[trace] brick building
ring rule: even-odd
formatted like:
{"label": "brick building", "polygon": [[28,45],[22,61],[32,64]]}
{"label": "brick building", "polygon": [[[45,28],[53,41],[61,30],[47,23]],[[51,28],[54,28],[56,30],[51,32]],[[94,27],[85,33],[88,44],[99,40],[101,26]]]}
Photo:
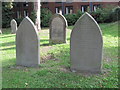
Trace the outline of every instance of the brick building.
{"label": "brick building", "polygon": [[13,7],[13,13],[14,11],[13,17],[15,18],[19,18],[17,19],[28,16],[30,17],[33,11],[35,11],[37,15],[36,22],[35,24],[39,30],[40,28],[40,1],[38,0],[35,1],[37,2],[26,2],[28,1],[24,2],[14,2]]}
{"label": "brick building", "polygon": [[[19,18],[29,16],[30,18],[32,11],[36,11],[37,15],[36,23],[35,23],[38,29],[40,29],[40,5],[42,9],[43,8],[47,8],[51,11],[52,11],[53,14],[56,13],[68,14],[75,13],[79,10],[83,11],[81,12],[90,11],[96,11],[97,8],[102,7],[104,8],[108,6],[116,6],[120,5],[120,3],[118,2],[87,2],[86,1],[90,1],[88,0],[81,0],[81,2],[71,2],[75,0],[66,0],[66,2],[41,2],[41,6],[40,4],[40,0],[36,0],[35,2],[28,2],[26,1],[28,0],[24,0],[27,2],[14,2],[15,3],[13,7],[14,14],[13,15],[14,18]],[[85,1],[84,3],[83,1],[84,1]]]}
{"label": "brick building", "polygon": [[31,16],[31,14],[34,9],[33,3],[31,2],[15,2],[13,5],[13,10],[14,12],[13,17],[15,18],[19,18],[29,16]]}
{"label": "brick building", "polygon": [[117,2],[73,2],[67,1],[65,2],[42,2],[41,5],[42,8],[47,8],[51,11],[53,12],[51,13],[61,13],[62,11],[62,14],[68,14],[75,13],[79,10],[83,12],[88,11],[96,11],[97,8],[103,7],[104,8],[108,6],[117,6],[120,4]]}

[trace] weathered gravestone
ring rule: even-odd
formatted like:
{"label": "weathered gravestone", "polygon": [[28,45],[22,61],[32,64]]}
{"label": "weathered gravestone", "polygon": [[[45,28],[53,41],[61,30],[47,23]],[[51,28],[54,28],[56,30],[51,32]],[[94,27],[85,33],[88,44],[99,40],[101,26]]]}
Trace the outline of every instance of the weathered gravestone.
{"label": "weathered gravestone", "polygon": [[2,30],[0,28],[0,34],[2,34]]}
{"label": "weathered gravestone", "polygon": [[23,18],[25,19],[23,20],[18,28],[17,32],[16,33],[16,53],[17,65],[27,66],[29,67],[38,66],[40,64],[40,60],[39,45],[40,47],[38,33],[36,28],[34,24],[30,19],[29,17],[25,17],[27,18]]}
{"label": "weathered gravestone", "polygon": [[50,35],[49,33],[50,37],[50,43],[58,44],[61,43],[66,43],[66,32],[67,22],[64,16],[60,14],[55,14],[52,18],[50,22]]}
{"label": "weathered gravestone", "polygon": [[11,23],[11,28],[12,32],[10,33],[15,34],[17,30],[17,23],[14,18],[13,20],[12,18]]}
{"label": "weathered gravestone", "polygon": [[71,65],[72,63],[71,68],[71,70],[74,72],[78,71],[79,72],[83,72],[87,73],[85,72],[97,73],[101,72],[102,53],[103,42],[101,30],[99,26],[92,16],[86,12],[76,23],[73,30],[72,29],[70,44],[70,49]]}

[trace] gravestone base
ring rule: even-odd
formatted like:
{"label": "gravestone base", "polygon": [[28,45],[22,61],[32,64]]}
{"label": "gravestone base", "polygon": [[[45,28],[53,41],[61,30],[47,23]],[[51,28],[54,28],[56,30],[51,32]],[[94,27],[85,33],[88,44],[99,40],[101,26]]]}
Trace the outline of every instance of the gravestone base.
{"label": "gravestone base", "polygon": [[66,41],[62,42],[64,41],[58,40],[49,40],[49,43],[52,44],[59,44],[66,43]]}
{"label": "gravestone base", "polygon": [[86,73],[97,74],[102,73],[102,71],[100,70],[82,70],[78,69],[80,70],[70,67],[72,68],[70,68],[72,72],[82,73]]}
{"label": "gravestone base", "polygon": [[22,67],[31,67],[38,68],[40,66],[37,64],[32,65],[24,64],[19,64],[19,62],[17,62],[16,65]]}

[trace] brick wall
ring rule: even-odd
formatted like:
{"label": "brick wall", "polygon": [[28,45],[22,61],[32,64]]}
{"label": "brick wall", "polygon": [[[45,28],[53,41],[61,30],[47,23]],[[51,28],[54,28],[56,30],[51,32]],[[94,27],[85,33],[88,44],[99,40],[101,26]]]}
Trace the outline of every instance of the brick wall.
{"label": "brick wall", "polygon": [[[52,2],[48,2],[46,3],[41,3],[41,7],[44,8],[48,8],[51,12],[52,10],[52,14],[53,13],[57,12],[55,11],[56,9],[54,8],[58,7],[62,7],[63,5],[64,10],[64,14],[66,11],[65,7],[67,7],[72,6],[73,8],[73,13],[75,13],[79,10],[82,10],[82,6],[85,5],[90,7],[90,2],[79,2],[65,3],[67,2],[61,3]],[[116,6],[120,5],[120,3],[116,2],[94,2],[92,3],[93,7],[95,5],[101,5],[101,7],[105,8],[109,6]],[[93,8],[92,7],[92,9],[93,9]]]}
{"label": "brick wall", "polygon": [[[14,12],[13,16],[14,18],[18,18],[19,15],[19,18],[24,17],[25,17],[25,13],[28,13],[28,16],[30,16],[32,11],[33,11],[34,7],[32,2],[28,2],[26,5],[24,2],[14,2],[15,4],[13,7],[13,12]],[[28,6],[27,7],[27,5],[28,5]]]}

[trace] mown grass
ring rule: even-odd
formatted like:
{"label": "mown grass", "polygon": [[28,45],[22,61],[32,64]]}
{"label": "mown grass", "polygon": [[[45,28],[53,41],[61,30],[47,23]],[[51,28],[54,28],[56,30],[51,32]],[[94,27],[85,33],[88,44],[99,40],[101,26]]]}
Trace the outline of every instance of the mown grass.
{"label": "mown grass", "polygon": [[70,49],[70,44],[69,44],[71,29],[74,27],[69,27],[68,26],[69,30],[67,30],[67,44],[62,44],[50,45],[49,42],[49,34],[48,30],[44,29],[40,31],[40,36],[41,40],[40,43],[40,47],[41,63],[39,68],[31,68],[16,66],[16,55],[15,36],[14,34],[10,34],[10,29],[4,29],[3,34],[4,35],[0,35],[0,40],[1,44],[0,47],[2,54],[1,53],[2,61],[2,67],[3,71],[2,74],[3,78],[2,85],[3,88],[118,88],[118,26],[117,21],[116,23],[102,24],[100,24],[103,34],[104,45],[103,58],[103,71],[101,74],[89,75],[71,72],[69,68],[70,68],[70,53],[69,55]]}

